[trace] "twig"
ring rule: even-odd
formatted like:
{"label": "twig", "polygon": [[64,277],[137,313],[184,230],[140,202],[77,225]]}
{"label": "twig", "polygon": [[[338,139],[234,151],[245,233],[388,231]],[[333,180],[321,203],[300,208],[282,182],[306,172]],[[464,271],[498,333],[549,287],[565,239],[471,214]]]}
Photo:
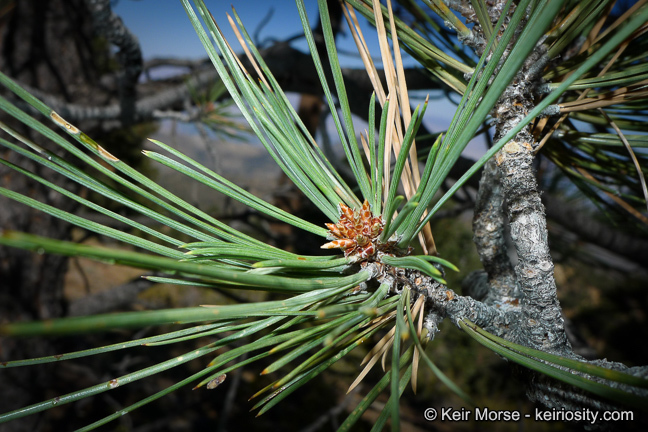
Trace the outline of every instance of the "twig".
{"label": "twig", "polygon": [[316,432],[324,426],[326,422],[333,419],[343,411],[353,402],[355,401],[354,395],[359,391],[361,387],[357,386],[348,394],[337,404],[331,408],[326,412],[305,428],[301,429],[300,432]]}

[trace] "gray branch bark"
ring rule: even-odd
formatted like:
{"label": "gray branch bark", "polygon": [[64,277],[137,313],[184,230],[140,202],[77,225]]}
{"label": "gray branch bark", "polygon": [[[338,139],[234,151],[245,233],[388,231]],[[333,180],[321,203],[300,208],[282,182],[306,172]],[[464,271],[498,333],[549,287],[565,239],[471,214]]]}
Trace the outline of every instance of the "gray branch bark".
{"label": "gray branch bark", "polygon": [[522,317],[518,336],[521,342],[530,347],[558,354],[564,354],[572,351],[566,336],[553,273],[553,264],[548,245],[546,220],[532,167],[532,148],[530,144],[510,141],[496,157],[497,164],[502,172],[502,190],[507,199],[507,210],[511,231],[511,236],[518,255],[518,263],[515,269],[516,277],[522,292],[521,305]]}
{"label": "gray branch bark", "polygon": [[[496,315],[486,307],[465,307],[446,308],[444,312],[456,323],[465,313],[476,312],[484,316],[472,316],[471,321],[487,323],[496,316],[495,326],[492,322],[484,329],[519,344],[586,362],[584,358],[574,352],[568,339],[564,321],[558,300],[552,260],[549,254],[545,213],[539,195],[532,165],[534,147],[526,141],[510,141],[485,168],[480,185],[475,216],[475,241],[488,276],[472,275],[468,292],[482,291],[481,298],[488,299],[500,292],[501,275],[510,276],[506,253],[504,224],[501,219],[504,212],[510,226],[510,235],[518,256],[518,263],[515,268],[513,278],[521,289],[519,306],[509,303],[505,309],[499,308],[501,315]],[[573,411],[587,409],[600,411],[620,408],[606,400],[538,373],[516,366],[515,371],[526,383],[528,397],[550,408],[565,409]],[[629,368],[621,363],[592,359],[589,363],[643,377],[648,375],[648,366]],[[647,391],[583,375],[587,378],[630,392],[646,395]],[[595,425],[602,429],[609,429],[615,425],[607,423]],[[454,299],[457,305],[468,304],[464,299]],[[518,137],[530,138],[523,131]],[[437,307],[443,302],[434,302]]]}
{"label": "gray branch bark", "polygon": [[492,158],[485,166],[481,178],[474,211],[473,230],[473,239],[477,247],[480,258],[487,274],[490,287],[484,301],[488,304],[503,304],[508,303],[517,304],[521,295],[515,277],[514,270],[509,257],[507,241],[505,236],[506,220],[504,201],[504,196],[500,182],[501,174],[494,160]]}
{"label": "gray branch bark", "polygon": [[[480,307],[446,292],[446,299],[452,299],[449,304],[440,294],[430,292],[428,298],[432,315],[445,314],[456,322],[465,314],[473,322],[483,322],[492,333],[499,330],[502,337],[525,346],[584,361],[581,357],[575,354],[567,337],[553,272],[554,267],[549,248],[546,218],[532,164],[535,147],[534,139],[528,128],[523,130],[500,151],[484,169],[477,198],[474,222],[474,239],[489,281],[484,293],[479,293],[484,302]],[[529,398],[550,407],[558,407],[573,410],[585,408],[610,409],[613,405],[579,389],[560,383],[546,376],[525,369],[519,371],[527,384]],[[502,137],[523,119],[534,105],[533,87],[539,79],[536,66],[527,62],[524,66],[519,79],[502,94],[495,111],[496,137]],[[518,261],[513,271],[506,251],[504,214],[510,227],[510,236],[517,253]],[[642,376],[648,373],[648,367],[631,369],[621,364],[596,359],[592,363]],[[504,296],[519,300],[519,305],[509,301],[496,315],[487,304]],[[484,276],[477,275],[471,279],[477,291],[484,290]],[[624,387],[625,391],[646,394],[646,390]],[[538,47],[533,57],[541,57],[543,47]]]}

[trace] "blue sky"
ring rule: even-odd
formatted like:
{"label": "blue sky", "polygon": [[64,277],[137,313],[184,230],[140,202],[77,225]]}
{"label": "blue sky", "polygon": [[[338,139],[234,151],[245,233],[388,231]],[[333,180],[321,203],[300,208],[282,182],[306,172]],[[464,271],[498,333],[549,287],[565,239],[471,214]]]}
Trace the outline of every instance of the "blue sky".
{"label": "blue sky", "polygon": [[[206,54],[185,12],[180,0],[119,0],[114,7],[114,12],[120,16],[128,27],[139,39],[144,58],[148,59],[156,57],[174,57],[186,59],[206,58]],[[253,34],[272,8],[274,13],[262,30],[260,36],[262,41],[268,38],[283,40],[301,32],[301,24],[294,0],[204,0],[226,37],[232,44],[235,50],[239,51],[239,46],[227,20],[226,13],[232,13],[232,5],[236,10],[249,33]],[[446,129],[456,108],[443,98],[431,101],[424,121],[429,130],[434,131]],[[379,56],[379,49],[375,34],[375,29],[360,17],[363,32],[373,56]],[[338,38],[338,48],[350,52],[355,52],[355,45],[345,24],[344,31]],[[316,0],[304,0],[311,25],[314,26],[319,16]],[[343,67],[363,67],[361,62],[357,57],[341,56],[340,61]],[[483,146],[471,144],[468,149],[473,157],[483,153]],[[302,39],[293,45],[307,52],[306,42]],[[415,63],[405,60],[406,67]],[[360,131],[367,126],[362,125]],[[404,59],[408,57],[403,53]]]}
{"label": "blue sky", "polygon": [[[200,43],[179,0],[119,0],[113,10],[121,17],[127,26],[139,39],[145,59],[170,56],[184,58],[201,58],[206,56]],[[282,40],[295,35],[302,30],[294,0],[210,0],[206,0],[206,3],[228,40],[235,41],[234,34],[230,28],[225,14],[232,13],[232,5],[236,10],[248,31],[252,34],[273,8],[274,13],[260,34],[262,40],[269,38]],[[318,16],[316,0],[304,0],[311,25],[315,25]],[[355,46],[350,36],[343,35],[338,39],[345,50],[353,51]],[[373,29],[365,23],[365,36],[373,34]],[[306,49],[305,42],[299,42],[294,46]],[[346,59],[347,63],[360,64],[358,60]],[[377,43],[371,51],[379,54]]]}

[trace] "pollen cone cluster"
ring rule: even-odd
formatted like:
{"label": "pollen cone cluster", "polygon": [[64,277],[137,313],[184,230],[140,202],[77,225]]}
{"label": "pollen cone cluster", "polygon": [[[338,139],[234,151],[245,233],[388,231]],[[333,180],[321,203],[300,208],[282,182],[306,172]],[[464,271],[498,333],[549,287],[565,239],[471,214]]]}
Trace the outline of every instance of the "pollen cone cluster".
{"label": "pollen cone cluster", "polygon": [[379,251],[387,252],[392,246],[392,242],[384,243],[380,243],[378,239],[384,228],[384,222],[381,216],[374,216],[371,211],[369,203],[365,200],[360,210],[355,209],[351,210],[346,204],[339,203],[340,220],[335,224],[329,223],[325,224],[330,233],[329,238],[333,238],[334,240],[321,246],[324,249],[340,248],[344,251],[345,257],[354,256],[361,260],[365,260],[372,257]]}

